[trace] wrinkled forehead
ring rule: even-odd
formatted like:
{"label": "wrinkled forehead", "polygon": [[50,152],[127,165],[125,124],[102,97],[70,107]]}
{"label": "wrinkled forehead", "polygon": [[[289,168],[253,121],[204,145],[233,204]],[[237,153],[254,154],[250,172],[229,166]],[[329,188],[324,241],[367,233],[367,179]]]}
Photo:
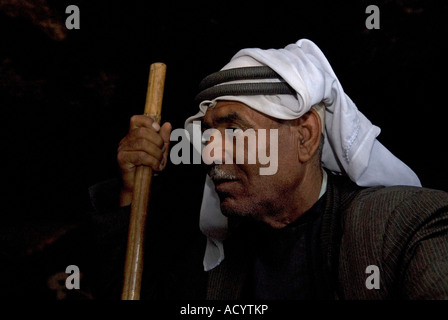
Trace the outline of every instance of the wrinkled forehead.
{"label": "wrinkled forehead", "polygon": [[245,128],[268,127],[272,127],[272,122],[276,123],[280,121],[253,108],[239,101],[224,100],[222,101],[217,101],[213,106],[208,108],[201,120],[202,123],[208,127],[215,127],[221,124],[236,124],[240,127]]}

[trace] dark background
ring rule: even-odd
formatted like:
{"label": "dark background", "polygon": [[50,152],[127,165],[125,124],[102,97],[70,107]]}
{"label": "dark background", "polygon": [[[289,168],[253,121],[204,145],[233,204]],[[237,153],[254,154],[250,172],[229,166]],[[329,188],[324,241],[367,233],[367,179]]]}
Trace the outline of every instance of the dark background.
{"label": "dark background", "polygon": [[[31,274],[28,259],[43,252],[65,234],[87,219],[92,211],[87,190],[93,184],[117,176],[116,151],[119,141],[126,134],[130,116],[143,113],[149,65],[161,61],[168,65],[162,120],[171,122],[174,128],[182,127],[186,118],[198,110],[192,102],[198,85],[203,77],[222,68],[238,50],[246,47],[279,48],[303,38],[309,38],[321,48],[332,65],[346,92],[368,118],[383,130],[378,139],[418,174],[424,186],[448,191],[448,177],[446,139],[446,51],[448,3],[440,1],[290,1],[211,1],[198,3],[191,1],[120,1],[0,0],[0,51],[1,155],[1,213],[2,259],[18,266],[8,269],[16,297],[33,295],[30,280],[48,272],[43,264]],[[198,210],[184,209],[199,206],[204,176],[199,165],[171,166],[154,183],[154,199],[165,224],[171,226],[172,237],[182,239],[182,231],[189,228],[197,229]],[[367,30],[365,7],[374,3],[380,8],[380,30]],[[67,30],[65,8],[72,3],[80,8],[80,30]],[[14,286],[24,274],[27,279]],[[162,227],[160,237],[168,229]]]}

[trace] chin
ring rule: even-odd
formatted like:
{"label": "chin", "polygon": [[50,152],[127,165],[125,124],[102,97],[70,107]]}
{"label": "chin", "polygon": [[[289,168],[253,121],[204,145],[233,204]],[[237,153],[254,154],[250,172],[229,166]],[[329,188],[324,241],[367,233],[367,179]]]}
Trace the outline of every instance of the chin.
{"label": "chin", "polygon": [[252,206],[245,205],[241,200],[237,200],[234,198],[226,197],[223,198],[219,197],[221,198],[220,205],[221,211],[225,217],[246,217],[253,216],[254,212],[256,212],[253,208]]}
{"label": "chin", "polygon": [[241,208],[239,208],[238,203],[235,199],[227,196],[221,196],[220,194],[220,205],[221,211],[224,215],[228,217],[231,216],[240,216],[242,215]]}

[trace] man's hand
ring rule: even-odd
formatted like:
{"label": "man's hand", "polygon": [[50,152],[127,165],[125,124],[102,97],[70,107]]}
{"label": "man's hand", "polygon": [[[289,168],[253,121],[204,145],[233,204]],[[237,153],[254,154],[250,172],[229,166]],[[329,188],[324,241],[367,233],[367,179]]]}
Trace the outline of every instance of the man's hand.
{"label": "man's hand", "polygon": [[143,115],[136,115],[131,118],[129,132],[121,141],[118,148],[117,160],[121,170],[122,182],[122,186],[120,194],[120,205],[125,206],[131,204],[134,185],[135,170],[137,166],[142,165],[151,167],[153,171],[162,171],[165,167],[167,163],[168,154],[170,139],[170,135],[172,128],[171,124],[167,122],[161,127],[152,119]]}

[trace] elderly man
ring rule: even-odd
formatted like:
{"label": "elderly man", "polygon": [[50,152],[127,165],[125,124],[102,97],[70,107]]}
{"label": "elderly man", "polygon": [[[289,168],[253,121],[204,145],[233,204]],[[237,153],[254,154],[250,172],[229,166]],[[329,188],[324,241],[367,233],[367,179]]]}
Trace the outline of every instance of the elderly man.
{"label": "elderly man", "polygon": [[[197,97],[200,112],[186,120],[186,129],[192,131],[198,125],[204,130],[211,128],[222,134],[204,140],[202,150],[222,137],[222,149],[214,149],[213,161],[209,162],[200,216],[200,227],[207,239],[203,262],[208,278],[206,298],[213,299],[448,299],[448,195],[444,192],[422,188],[415,173],[392,154],[376,139],[380,131],[357,108],[346,94],[325,57],[316,45],[309,40],[303,39],[280,50],[245,49],[238,52],[222,70],[204,79]],[[126,206],[131,203],[135,166],[147,165],[156,170],[163,170],[168,159],[171,127],[169,123],[159,126],[146,116],[133,116],[128,134],[121,142],[118,151],[118,161],[122,172],[121,205]],[[252,129],[259,140],[261,131],[277,132],[278,140],[269,135],[266,140],[266,151],[278,153],[275,173],[261,175],[259,169],[267,166],[258,160],[248,164],[249,148],[244,146],[245,155],[243,163],[229,160],[226,154],[237,149],[235,139],[225,143],[225,134],[229,129],[240,134]],[[260,152],[259,143],[254,150]],[[211,154],[203,154],[203,160]]]}

